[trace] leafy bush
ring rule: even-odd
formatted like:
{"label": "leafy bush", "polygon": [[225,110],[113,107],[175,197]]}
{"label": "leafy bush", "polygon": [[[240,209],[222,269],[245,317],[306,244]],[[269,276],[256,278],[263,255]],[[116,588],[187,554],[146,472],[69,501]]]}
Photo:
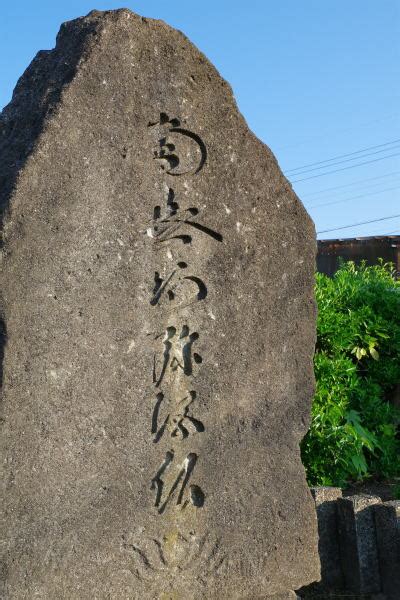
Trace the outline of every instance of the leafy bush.
{"label": "leafy bush", "polygon": [[395,437],[400,414],[387,400],[388,393],[400,382],[400,282],[396,281],[391,265],[381,263],[376,266],[356,266],[353,262],[344,263],[332,279],[318,272],[316,278],[316,295],[318,307],[317,343],[314,361],[316,380],[316,392],[312,408],[311,428],[302,442],[302,457],[310,485],[333,485],[342,486],[352,481],[366,479],[371,476],[388,478],[400,476],[400,440]]}

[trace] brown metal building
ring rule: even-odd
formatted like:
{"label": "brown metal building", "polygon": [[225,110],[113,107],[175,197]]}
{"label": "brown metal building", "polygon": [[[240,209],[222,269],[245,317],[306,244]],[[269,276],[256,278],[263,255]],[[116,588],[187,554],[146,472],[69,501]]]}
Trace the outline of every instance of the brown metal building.
{"label": "brown metal building", "polygon": [[364,237],[341,239],[318,240],[317,263],[317,270],[331,277],[339,267],[339,258],[346,260],[352,260],[359,264],[363,259],[370,265],[377,264],[380,257],[386,262],[393,262],[399,276],[400,272],[400,235],[393,235],[391,236],[380,236]]}

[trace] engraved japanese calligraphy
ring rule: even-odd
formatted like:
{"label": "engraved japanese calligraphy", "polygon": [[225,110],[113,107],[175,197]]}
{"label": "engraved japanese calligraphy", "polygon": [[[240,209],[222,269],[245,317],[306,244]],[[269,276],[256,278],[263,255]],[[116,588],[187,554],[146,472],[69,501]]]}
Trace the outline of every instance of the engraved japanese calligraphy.
{"label": "engraved japanese calligraphy", "polygon": [[[222,235],[198,222],[199,210],[195,205],[182,209],[173,187],[167,186],[167,194],[163,203],[154,207],[151,226],[146,229],[147,238],[152,242],[160,264],[165,263],[165,254],[168,250],[168,244],[175,240],[181,242],[186,249],[181,249],[179,261],[162,277],[159,270],[154,273],[154,284],[149,302],[151,306],[158,306],[165,314],[165,319],[174,318],[170,311],[174,308],[175,324],[167,326],[163,338],[160,334],[154,339],[161,340],[164,347],[160,354],[155,354],[152,378],[155,394],[151,431],[154,436],[153,440],[156,444],[166,433],[170,439],[170,447],[151,481],[151,488],[155,494],[154,504],[159,514],[163,514],[171,503],[184,510],[189,503],[198,508],[203,508],[207,494],[198,485],[191,483],[198,457],[196,453],[190,451],[180,464],[176,459],[175,450],[181,441],[195,434],[205,433],[204,416],[201,420],[195,411],[197,391],[190,389],[194,363],[202,363],[203,358],[193,348],[200,334],[191,330],[188,320],[176,318],[180,308],[191,306],[197,301],[206,300],[208,292],[206,283],[190,269],[190,251],[197,235],[205,234],[218,243],[223,241]],[[155,155],[166,175],[196,175],[204,166],[207,156],[206,146],[199,136],[191,131],[178,127],[180,120],[161,113],[158,122],[148,124],[150,128],[157,126],[162,135],[167,128],[168,135],[159,139],[160,151],[155,151]],[[178,134],[196,143],[195,148],[192,143],[186,153],[186,162],[198,163],[196,167],[181,169],[182,161],[178,145],[172,144],[172,134]],[[164,412],[167,405],[167,413],[164,419],[160,416]]]}
{"label": "engraved japanese calligraphy", "polygon": [[[202,169],[207,158],[207,152],[206,147],[200,136],[193,132],[180,127],[180,120],[176,118],[170,119],[166,113],[161,113],[159,121],[155,123],[149,123],[149,126],[156,125],[160,125],[164,134],[159,140],[159,149],[154,151],[154,158],[160,162],[161,168],[165,170],[169,175],[176,176],[199,172]],[[185,151],[189,145],[189,152]]]}

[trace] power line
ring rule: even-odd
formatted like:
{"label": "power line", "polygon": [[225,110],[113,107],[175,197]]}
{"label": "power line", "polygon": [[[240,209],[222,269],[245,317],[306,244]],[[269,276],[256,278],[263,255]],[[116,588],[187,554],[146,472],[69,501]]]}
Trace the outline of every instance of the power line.
{"label": "power line", "polygon": [[[360,183],[371,181],[388,177],[395,175],[400,175],[400,171],[396,171],[387,174],[375,177],[369,178],[360,179],[346,184],[329,188],[325,188],[325,189],[312,192],[306,194],[302,194],[302,198],[326,193],[327,192],[333,191],[347,187],[350,187],[355,184]],[[373,185],[379,185],[378,183]]]}
{"label": "power line", "polygon": [[383,217],[378,219],[371,220],[363,222],[360,222],[349,225],[338,227],[326,230],[318,231],[317,234],[326,233],[330,232],[349,228],[354,227],[361,225],[368,224],[381,221],[392,219],[400,217],[400,214],[399,214],[387,217]]}
{"label": "power line", "polygon": [[367,161],[346,167],[344,167],[323,173],[322,173],[305,178],[291,181],[292,184],[301,182],[316,178],[327,175],[335,173],[354,168],[367,164],[369,164],[400,155],[400,153],[396,153],[394,154]]}
{"label": "power line", "polygon": [[[378,228],[376,225],[372,227],[374,228],[368,227],[368,235],[376,234],[377,235],[388,235],[393,232],[393,230],[397,231],[399,229],[400,225],[400,219],[396,218],[390,223],[380,223]],[[387,228],[391,227],[391,231],[387,231],[383,233],[382,234],[382,230],[386,227]]]}
{"label": "power line", "polygon": [[396,190],[400,188],[400,186],[394,186],[396,187],[387,188],[373,192],[368,193],[364,193],[359,195],[348,198],[344,198],[344,199],[326,202],[311,206],[310,209],[328,206],[353,200],[383,193],[384,192],[389,191]]}
{"label": "power line", "polygon": [[394,149],[398,149],[400,147],[399,145],[395,145],[387,148],[368,153],[361,156],[346,159],[341,161],[333,162],[330,164],[323,164],[322,166],[318,166],[295,173],[293,176],[297,176],[306,174],[314,171],[323,169],[328,168],[356,160],[363,159],[370,156],[373,156],[380,153],[390,151]]}
{"label": "power line", "polygon": [[[322,161],[311,163],[295,168],[290,169],[285,171],[285,173],[289,173],[318,165],[324,164],[324,163],[343,158],[356,155],[365,152],[369,150],[374,150],[377,148],[381,148],[400,142],[400,139],[397,139],[390,142],[365,148],[354,152],[336,156],[329,159],[326,159]],[[386,150],[380,150],[381,153]],[[354,158],[350,160],[355,160]]]}
{"label": "power line", "polygon": [[[374,232],[366,234],[354,236],[353,238],[323,238],[322,240],[320,237],[318,241],[326,241],[334,239],[339,239],[343,240],[350,239],[361,239],[369,237],[373,237],[375,238],[398,235],[400,234],[400,229],[392,230],[394,231],[384,232],[382,233],[380,229],[378,230],[374,230]],[[373,233],[379,231],[381,233]]]}
{"label": "power line", "polygon": [[[335,127],[334,133],[346,133],[357,130],[361,128],[365,129],[367,126],[369,129],[372,124],[380,123],[386,121],[396,119],[397,121],[399,117],[398,113],[393,115],[388,115],[382,118],[366,121],[350,127],[345,127],[339,128]],[[293,143],[288,145],[275,147],[275,150],[285,150],[289,148],[293,148],[301,146],[310,142],[316,139],[324,138],[328,137],[332,137],[333,132],[325,130],[325,131],[309,136],[308,136],[293,144]]]}
{"label": "power line", "polygon": [[[397,224],[396,226],[393,222],[391,225],[392,227],[396,227],[396,229],[390,231],[382,232],[382,226],[381,224],[379,228],[369,229],[370,234],[378,235],[376,236],[383,235],[390,235],[397,232],[400,226],[400,223],[397,219]],[[389,224],[386,225],[389,226]]]}

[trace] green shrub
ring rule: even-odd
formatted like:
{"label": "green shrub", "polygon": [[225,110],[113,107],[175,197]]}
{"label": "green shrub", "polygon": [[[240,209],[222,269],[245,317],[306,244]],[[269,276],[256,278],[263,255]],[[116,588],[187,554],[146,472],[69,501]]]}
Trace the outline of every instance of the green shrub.
{"label": "green shrub", "polygon": [[400,443],[396,435],[399,413],[387,400],[388,395],[400,381],[400,282],[396,281],[391,265],[381,262],[378,266],[355,265],[352,261],[343,264],[332,279],[317,272],[316,279],[316,295],[318,307],[317,334],[317,343],[314,361],[316,380],[316,394],[313,402],[311,427],[302,443],[302,457],[310,485],[335,485],[342,486],[352,481],[376,477],[390,478],[400,476]]}

